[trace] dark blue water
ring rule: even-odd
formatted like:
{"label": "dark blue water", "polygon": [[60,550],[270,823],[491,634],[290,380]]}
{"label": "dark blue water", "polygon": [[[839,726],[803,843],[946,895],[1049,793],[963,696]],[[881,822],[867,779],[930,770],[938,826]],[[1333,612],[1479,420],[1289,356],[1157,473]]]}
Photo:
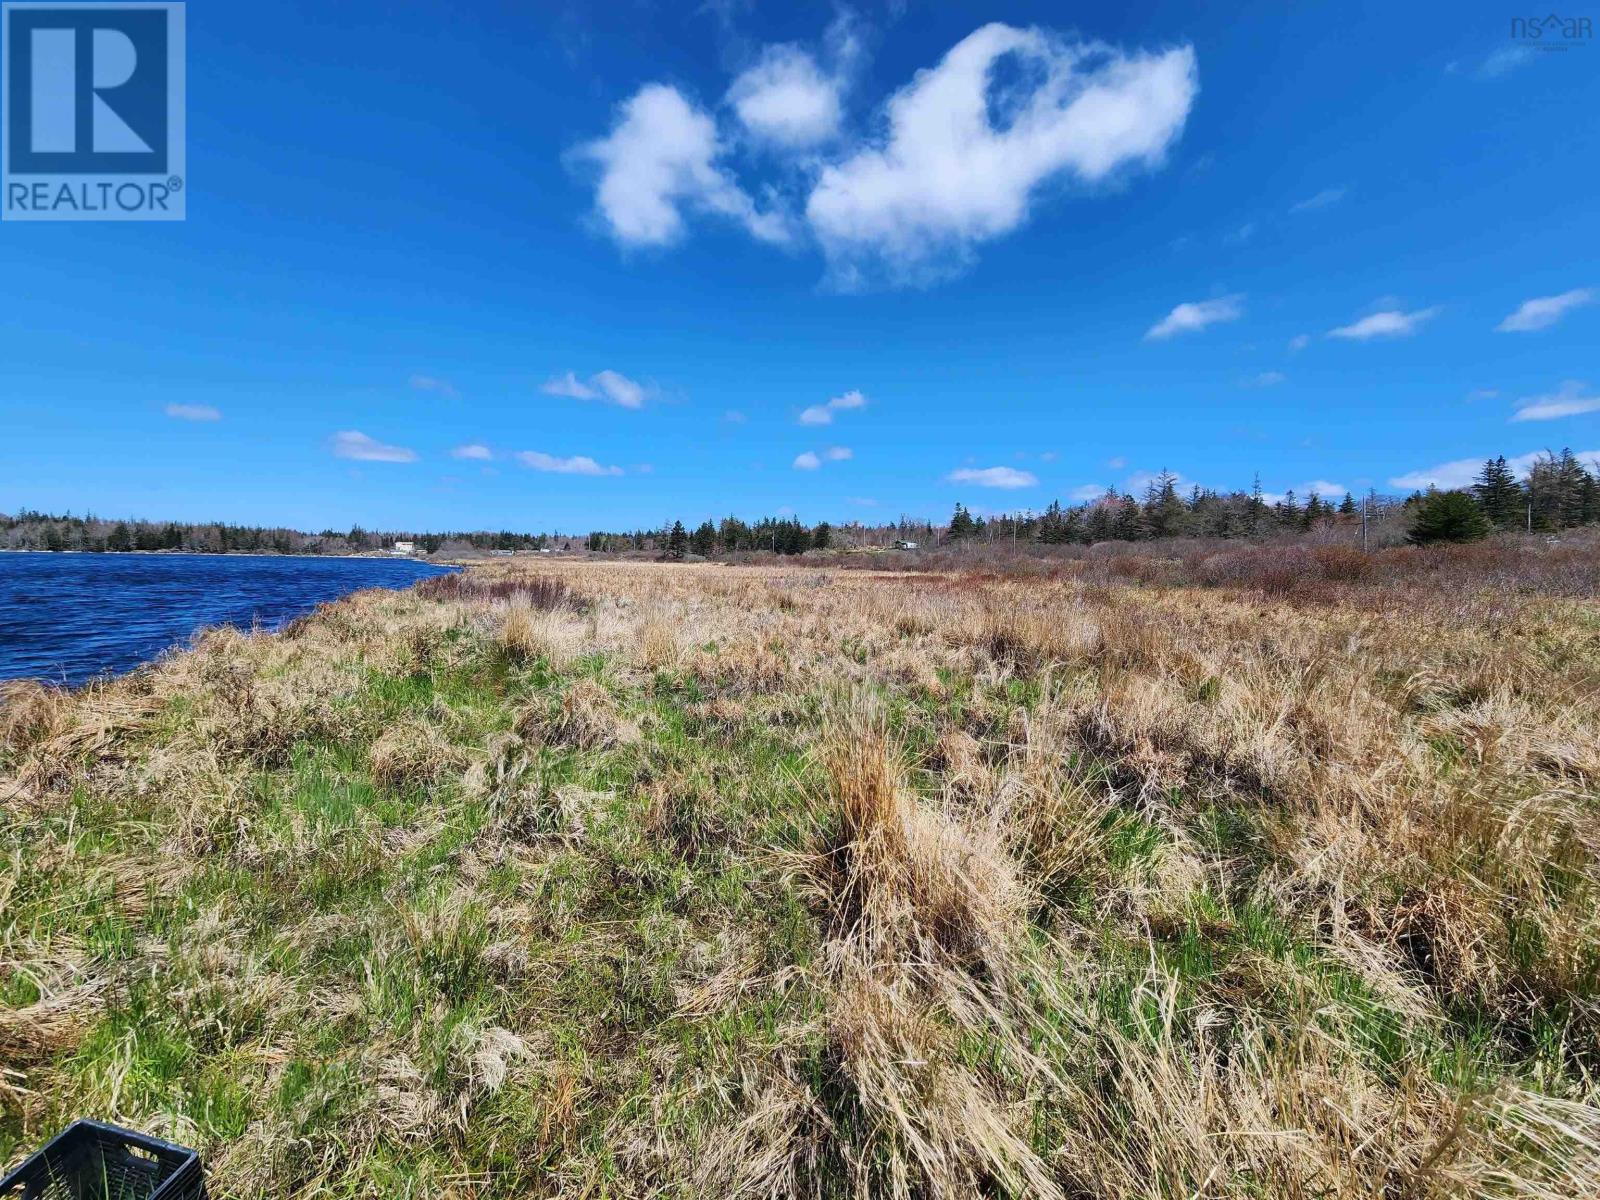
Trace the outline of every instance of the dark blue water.
{"label": "dark blue water", "polygon": [[367,587],[401,588],[449,569],[401,559],[49,553],[0,553],[0,679],[30,677],[76,686],[102,673],[126,671],[189,639],[198,629],[226,623],[243,629],[276,628],[326,602]]}

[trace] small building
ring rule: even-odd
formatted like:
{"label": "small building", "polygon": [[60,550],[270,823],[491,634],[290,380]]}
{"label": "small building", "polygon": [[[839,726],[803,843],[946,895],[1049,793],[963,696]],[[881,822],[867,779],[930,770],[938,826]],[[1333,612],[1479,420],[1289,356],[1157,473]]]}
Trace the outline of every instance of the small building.
{"label": "small building", "polygon": [[898,540],[895,544],[895,549],[903,551],[914,551],[918,549],[918,543],[914,541]]}
{"label": "small building", "polygon": [[415,542],[411,541],[395,541],[392,545],[391,553],[396,556],[411,556],[415,554],[416,548]]}

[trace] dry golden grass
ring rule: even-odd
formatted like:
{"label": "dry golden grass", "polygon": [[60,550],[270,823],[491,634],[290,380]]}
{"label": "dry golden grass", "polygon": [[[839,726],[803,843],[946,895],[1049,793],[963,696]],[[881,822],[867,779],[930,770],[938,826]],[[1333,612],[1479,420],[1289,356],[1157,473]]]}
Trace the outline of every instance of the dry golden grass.
{"label": "dry golden grass", "polygon": [[141,673],[72,695],[14,684],[0,704],[0,1158],[11,1159],[82,1110],[201,1144],[218,1195],[1117,1197],[1584,1197],[1600,1191],[1600,610],[1590,601],[1435,587],[1273,600],[1258,589],[687,566],[491,563],[449,588],[352,596],[273,638],[218,632]]}

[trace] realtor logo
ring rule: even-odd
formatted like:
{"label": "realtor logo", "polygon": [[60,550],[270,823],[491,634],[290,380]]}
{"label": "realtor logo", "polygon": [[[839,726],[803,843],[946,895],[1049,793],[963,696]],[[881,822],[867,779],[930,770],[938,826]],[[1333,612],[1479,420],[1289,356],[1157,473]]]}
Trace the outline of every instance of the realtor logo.
{"label": "realtor logo", "polygon": [[7,220],[182,220],[185,216],[185,5],[181,3],[66,3],[8,2],[0,6],[0,218]]}

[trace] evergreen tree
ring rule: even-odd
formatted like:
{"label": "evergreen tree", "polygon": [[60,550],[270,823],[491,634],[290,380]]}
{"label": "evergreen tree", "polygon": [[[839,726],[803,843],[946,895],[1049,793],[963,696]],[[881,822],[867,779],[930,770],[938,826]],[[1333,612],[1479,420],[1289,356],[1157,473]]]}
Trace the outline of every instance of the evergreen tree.
{"label": "evergreen tree", "polygon": [[811,541],[813,549],[825,550],[830,547],[832,539],[832,529],[830,524],[826,522],[820,522],[812,532]]}
{"label": "evergreen tree", "polygon": [[1328,515],[1329,511],[1317,492],[1313,491],[1301,518],[1301,527],[1308,530],[1313,528],[1318,524]]}
{"label": "evergreen tree", "polygon": [[1347,518],[1358,516],[1358,510],[1352,494],[1347,491],[1337,510],[1339,516]]}
{"label": "evergreen tree", "polygon": [[1266,517],[1267,509],[1259,473],[1258,471],[1254,477],[1246,518],[1246,531],[1251,536],[1258,535]]}
{"label": "evergreen tree", "polygon": [[716,528],[710,520],[705,520],[695,531],[691,538],[691,544],[694,554],[701,557],[709,557],[715,553],[718,540],[718,533]]}
{"label": "evergreen tree", "polygon": [[130,551],[134,548],[132,536],[126,524],[119,521],[107,538],[106,543],[107,550],[113,552],[125,552]]}
{"label": "evergreen tree", "polygon": [[1164,469],[1147,487],[1143,510],[1144,527],[1150,536],[1156,538],[1174,536],[1183,531],[1188,512],[1176,491],[1177,476]]}
{"label": "evergreen tree", "polygon": [[687,554],[689,538],[681,521],[675,521],[668,536],[667,543],[667,554],[670,559],[680,560]]}
{"label": "evergreen tree", "polygon": [[953,541],[965,540],[974,536],[976,532],[976,524],[964,505],[957,503],[950,523],[948,537]]}
{"label": "evergreen tree", "polygon": [[1514,474],[1503,456],[1486,461],[1472,490],[1485,515],[1498,528],[1505,529],[1520,526],[1525,519],[1523,495]]}
{"label": "evergreen tree", "polygon": [[1412,544],[1423,545],[1481,540],[1492,532],[1493,527],[1472,495],[1462,491],[1432,492],[1415,507],[1408,539]]}

